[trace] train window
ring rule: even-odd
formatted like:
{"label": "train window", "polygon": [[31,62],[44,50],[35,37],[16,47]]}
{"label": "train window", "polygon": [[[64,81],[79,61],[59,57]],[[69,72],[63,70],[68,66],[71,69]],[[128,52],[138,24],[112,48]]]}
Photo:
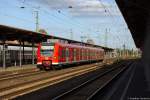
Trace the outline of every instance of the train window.
{"label": "train window", "polygon": [[64,58],[66,54],[65,49],[64,47],[63,52],[63,56]]}
{"label": "train window", "polygon": [[70,49],[66,48],[66,57],[69,57],[69,50]]}
{"label": "train window", "polygon": [[74,49],[72,47],[72,57],[74,57]]}
{"label": "train window", "polygon": [[78,56],[80,59],[80,49],[78,49]]}
{"label": "train window", "polygon": [[85,60],[86,58],[87,53],[86,52],[87,50],[85,48]]}
{"label": "train window", "polygon": [[89,58],[89,50],[87,50],[87,58]]}
{"label": "train window", "polygon": [[86,57],[88,60],[88,48],[86,51]]}
{"label": "train window", "polygon": [[78,55],[78,50],[76,49],[75,53],[76,51],[76,58]]}
{"label": "train window", "polygon": [[60,49],[59,47],[59,60],[62,56],[61,47]]}
{"label": "train window", "polygon": [[74,58],[75,54],[74,56],[75,52],[74,54],[75,51],[72,47],[72,56],[74,60]]}
{"label": "train window", "polygon": [[89,58],[91,58],[91,50],[89,50]]}
{"label": "train window", "polygon": [[84,50],[82,48],[82,61],[84,58]]}
{"label": "train window", "polygon": [[61,47],[60,52],[60,56],[62,59],[63,55],[63,49]]}
{"label": "train window", "polygon": [[63,58],[64,56],[64,52],[63,47],[61,51],[62,53],[61,57]]}
{"label": "train window", "polygon": [[80,49],[80,60],[82,60],[82,49]]}
{"label": "train window", "polygon": [[90,50],[88,48],[88,60],[90,57]]}
{"label": "train window", "polygon": [[88,56],[90,60],[90,50],[88,50]]}
{"label": "train window", "polygon": [[41,55],[46,56],[52,56],[54,51],[54,46],[47,45],[46,47],[46,45],[42,45],[41,48]]}
{"label": "train window", "polygon": [[62,56],[63,58],[66,57],[66,51],[64,47],[62,50]]}
{"label": "train window", "polygon": [[74,58],[76,55],[76,49],[74,49]]}

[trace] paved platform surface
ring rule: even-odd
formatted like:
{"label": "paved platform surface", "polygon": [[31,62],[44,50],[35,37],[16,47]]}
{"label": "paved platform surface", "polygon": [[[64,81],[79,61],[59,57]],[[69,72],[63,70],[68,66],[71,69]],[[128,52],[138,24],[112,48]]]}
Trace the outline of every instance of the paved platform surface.
{"label": "paved platform surface", "polygon": [[22,65],[21,67],[19,66],[14,66],[8,67],[4,69],[5,68],[0,67],[0,73],[12,71],[24,70],[28,69],[32,69],[36,68],[36,64],[34,65],[30,64],[28,65]]}
{"label": "paved platform surface", "polygon": [[140,60],[136,60],[135,63],[134,63],[117,78],[109,84],[100,92],[99,92],[95,98],[91,100],[150,100],[150,62],[148,63],[145,62]]}
{"label": "paved platform surface", "polygon": [[142,100],[150,100],[150,65],[145,63],[145,62],[144,62],[141,61],[137,62],[135,71],[133,72],[133,76],[131,80],[130,85],[129,84],[128,89],[126,95],[126,99],[133,100],[131,99]]}

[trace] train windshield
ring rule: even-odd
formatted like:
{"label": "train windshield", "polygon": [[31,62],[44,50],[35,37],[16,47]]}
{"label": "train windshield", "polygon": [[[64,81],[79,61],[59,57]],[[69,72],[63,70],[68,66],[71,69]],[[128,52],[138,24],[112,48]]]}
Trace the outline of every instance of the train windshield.
{"label": "train windshield", "polygon": [[41,55],[45,56],[49,56],[48,57],[53,55],[54,49],[54,45],[50,46],[51,45],[42,45],[41,48]]}

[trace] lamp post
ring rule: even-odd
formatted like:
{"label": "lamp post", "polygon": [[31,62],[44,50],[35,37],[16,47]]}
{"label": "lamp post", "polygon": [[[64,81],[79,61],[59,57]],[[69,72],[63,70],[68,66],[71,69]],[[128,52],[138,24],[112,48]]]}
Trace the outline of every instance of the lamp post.
{"label": "lamp post", "polygon": [[71,28],[70,33],[70,39],[73,40],[73,32]]}
{"label": "lamp post", "polygon": [[[39,11],[35,10],[37,11],[33,11],[35,12],[35,27],[36,25],[35,31],[38,32],[39,30]],[[19,7],[22,9],[23,9],[27,8],[24,6]]]}
{"label": "lamp post", "polygon": [[36,23],[36,32],[40,31],[39,30],[39,12],[38,11],[34,11],[36,16],[35,15],[36,21],[35,25]]}
{"label": "lamp post", "polygon": [[84,39],[88,38],[85,36],[80,36],[81,40],[81,42],[85,42]]}
{"label": "lamp post", "polygon": [[[38,32],[39,30],[39,11],[34,11],[36,16],[35,15],[35,19],[36,23],[35,21],[36,28],[35,31]],[[34,66],[35,60],[34,62],[35,58],[35,49],[34,45],[35,47],[34,40],[32,40],[32,63]],[[23,9],[26,7],[23,6],[19,8]],[[24,54],[24,45],[23,47],[23,54]],[[24,55],[23,55],[23,59],[24,59]]]}

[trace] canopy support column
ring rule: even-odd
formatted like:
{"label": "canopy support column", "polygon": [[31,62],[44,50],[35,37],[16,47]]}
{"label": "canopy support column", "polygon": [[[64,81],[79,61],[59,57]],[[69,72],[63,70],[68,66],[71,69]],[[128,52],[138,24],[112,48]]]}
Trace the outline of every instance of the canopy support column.
{"label": "canopy support column", "polygon": [[35,50],[34,44],[35,46],[34,41],[32,41],[32,64],[34,65],[35,64],[34,59],[35,61],[35,55],[34,48]]}
{"label": "canopy support column", "polygon": [[20,45],[19,46],[19,65],[21,68],[22,64],[22,54],[21,45],[21,41],[19,41]]}
{"label": "canopy support column", "polygon": [[24,40],[23,42],[23,64],[25,64],[25,56],[24,53],[25,55],[24,50]]}
{"label": "canopy support column", "polygon": [[6,66],[6,50],[5,43],[5,39],[3,42],[3,67],[5,70]]}

